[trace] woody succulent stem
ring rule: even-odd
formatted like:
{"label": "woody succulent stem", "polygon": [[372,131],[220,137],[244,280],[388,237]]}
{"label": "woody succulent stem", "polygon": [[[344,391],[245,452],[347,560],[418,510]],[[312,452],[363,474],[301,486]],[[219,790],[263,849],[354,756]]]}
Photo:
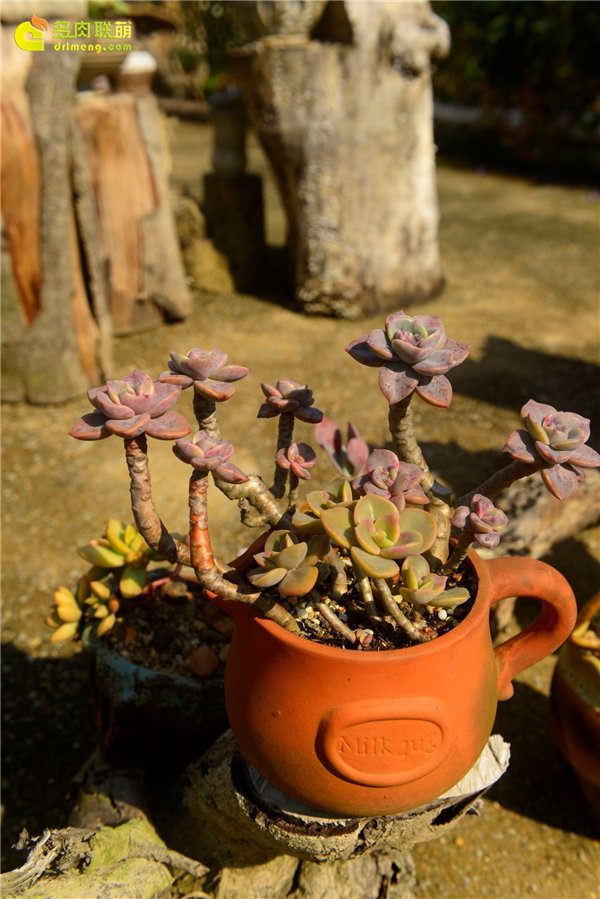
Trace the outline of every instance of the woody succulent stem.
{"label": "woody succulent stem", "polygon": [[458,542],[446,564],[442,568],[440,572],[443,575],[447,575],[456,570],[467,556],[469,551],[475,540],[475,532],[473,527],[467,524],[461,533]]}
{"label": "woody succulent stem", "polygon": [[446,562],[448,551],[448,542],[450,533],[452,510],[440,497],[436,496],[434,488],[435,481],[416,439],[414,428],[411,404],[412,394],[400,402],[390,404],[388,420],[390,432],[395,449],[400,459],[411,464],[419,466],[424,472],[420,485],[430,500],[428,511],[435,517],[437,525],[437,537],[430,551],[432,556],[442,564]]}
{"label": "woody succulent stem", "polygon": [[407,634],[410,639],[419,643],[426,642],[431,638],[428,634],[416,627],[415,625],[400,609],[392,594],[387,582],[383,579],[375,579],[374,582],[378,595],[385,609],[402,630]]}
{"label": "woody succulent stem", "polygon": [[357,566],[353,566],[356,578],[356,582],[362,597],[366,612],[372,625],[376,627],[381,624],[382,618],[377,607],[373,594],[370,581],[367,575]]}
{"label": "woody succulent stem", "polygon": [[193,392],[193,411],[200,430],[206,431],[209,435],[215,439],[222,440],[222,435],[216,411],[216,403],[195,390]]}
{"label": "woody succulent stem", "polygon": [[125,438],[124,443],[126,459],[130,480],[131,507],[137,527],[148,545],[171,563],[191,564],[189,550],[187,546],[174,538],[168,531],[157,513],[152,497],[151,479],[147,451],[147,439],[144,434],[136,438]]}
{"label": "woody succulent stem", "polygon": [[[282,449],[286,449],[291,445],[294,426],[294,416],[292,412],[284,411],[279,415],[278,430],[278,436],[276,452]],[[288,471],[275,463],[274,480],[271,492],[278,499],[284,496]]]}
{"label": "woody succulent stem", "polygon": [[190,477],[189,492],[190,524],[190,554],[192,566],[201,586],[223,599],[253,604],[267,617],[286,629],[296,633],[300,630],[294,618],[281,606],[273,600],[259,593],[237,588],[235,584],[223,577],[220,572],[220,566],[213,555],[208,526],[207,494],[208,486],[208,476],[200,471],[194,471]]}
{"label": "woody succulent stem", "polygon": [[475,494],[480,494],[493,500],[498,494],[512,485],[515,481],[529,476],[540,470],[543,466],[543,462],[526,462],[519,460],[513,460],[510,464],[506,466],[492,475],[479,487],[460,498],[457,503],[457,506],[468,505]]}
{"label": "woody succulent stem", "polygon": [[314,589],[307,595],[313,606],[327,623],[331,625],[342,637],[352,645],[356,643],[357,638],[355,632],[347,626],[323,600]]}

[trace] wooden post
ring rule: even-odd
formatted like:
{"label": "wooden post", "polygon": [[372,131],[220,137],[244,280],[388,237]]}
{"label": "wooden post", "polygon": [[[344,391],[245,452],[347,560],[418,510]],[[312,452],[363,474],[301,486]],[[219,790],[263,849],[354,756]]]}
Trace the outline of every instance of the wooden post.
{"label": "wooden post", "polygon": [[41,4],[34,9],[43,26],[44,49],[36,53],[20,48],[14,39],[18,27],[32,17],[31,3],[4,4],[2,11],[2,362],[3,400],[39,403],[64,402],[114,374],[111,358],[112,331],[123,333],[189,315],[192,304],[186,281],[170,203],[168,176],[169,154],[162,120],[155,97],[148,92],[112,95],[88,94],[87,103],[75,90],[83,53],[55,46],[53,19],[86,20],[85,2]]}
{"label": "wooden post", "polygon": [[2,24],[2,36],[4,53],[2,119],[3,142],[2,175],[3,257],[3,313],[2,356],[3,398],[8,401],[27,400],[36,403],[59,402],[77,395],[100,380],[99,349],[99,329],[89,305],[80,262],[70,179],[70,122],[68,112],[72,105],[79,62],[77,53],[27,52],[18,48],[14,40],[15,24]]}
{"label": "wooden post", "polygon": [[[449,45],[448,29],[425,2],[356,2],[329,2],[311,35],[283,34],[265,36],[233,52],[232,59],[252,122],[275,171],[289,222],[288,245],[294,277],[296,299],[303,311],[351,318],[436,294],[443,284],[438,247],[438,209],[436,192],[432,110],[431,59],[445,55]],[[245,3],[243,9],[264,4]]]}

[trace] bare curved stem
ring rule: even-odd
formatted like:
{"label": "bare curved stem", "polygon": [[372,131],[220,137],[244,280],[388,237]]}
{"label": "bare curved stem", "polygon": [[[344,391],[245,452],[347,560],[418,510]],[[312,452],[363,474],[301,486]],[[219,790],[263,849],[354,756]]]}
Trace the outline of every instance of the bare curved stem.
{"label": "bare curved stem", "polygon": [[379,610],[374,599],[370,581],[367,575],[361,569],[354,565],[354,569],[357,585],[362,596],[366,611],[370,621],[376,627],[381,624],[382,620]]}
{"label": "bare curved stem", "polygon": [[325,620],[327,622],[351,644],[356,643],[357,638],[355,632],[347,626],[323,600],[314,589],[307,595],[314,607]]}
{"label": "bare curved stem", "polygon": [[384,579],[375,579],[374,583],[380,599],[386,610],[403,631],[414,641],[421,643],[430,641],[431,637],[415,626],[415,624],[403,613],[394,599],[388,584]]}
{"label": "bare curved stem", "polygon": [[457,570],[467,556],[469,551],[475,540],[474,529],[468,523],[461,533],[456,546],[447,562],[442,568],[440,572],[443,576]]}
{"label": "bare curved stem", "polygon": [[420,484],[430,500],[428,509],[435,518],[437,525],[437,537],[430,551],[433,558],[443,565],[447,559],[451,524],[452,511],[450,507],[440,496],[436,495],[434,476],[430,470],[416,439],[411,404],[412,394],[400,402],[390,405],[388,418],[391,437],[398,457],[405,462],[419,466],[425,472]]}
{"label": "bare curved stem", "polygon": [[[291,519],[288,514],[281,510],[271,492],[257,475],[249,475],[248,480],[240,484],[231,484],[215,479],[215,484],[230,500],[247,501],[256,511],[258,515],[252,522],[251,526],[255,526],[268,524],[272,527],[289,529],[291,525]],[[244,523],[248,523],[247,519],[242,518]]]}
{"label": "bare curved stem", "polygon": [[527,477],[543,468],[543,462],[526,462],[517,460],[513,460],[512,462],[492,475],[481,485],[477,488],[459,498],[456,505],[465,505],[469,506],[474,495],[479,494],[483,495],[491,499],[495,498],[498,494],[509,487],[517,480]]}
{"label": "bare curved stem", "polygon": [[338,601],[347,593],[348,587],[348,580],[343,562],[341,558],[332,547],[323,559],[333,570],[333,579],[330,592],[333,599]]}
{"label": "bare curved stem", "polygon": [[429,468],[417,441],[414,429],[413,416],[411,405],[412,394],[400,402],[390,404],[388,418],[390,434],[398,457],[404,461],[418,466],[425,472],[420,484],[429,497],[435,480]]}
{"label": "bare curved stem", "polygon": [[[289,447],[292,441],[293,432],[295,420],[292,412],[283,412],[279,415],[278,432],[278,436],[276,454],[280,449]],[[274,497],[279,498],[283,497],[287,479],[288,471],[280,466],[275,462],[274,481],[271,491]]]}
{"label": "bare curved stem", "polygon": [[288,510],[294,510],[298,500],[299,484],[299,479],[291,470],[289,473],[289,489],[287,502]]}
{"label": "bare curved stem", "polygon": [[208,476],[196,470],[191,474],[189,490],[190,524],[190,559],[200,585],[223,599],[253,604],[267,617],[289,630],[297,633],[301,630],[293,617],[280,605],[270,598],[242,586],[240,589],[232,582],[223,577],[213,554],[208,527],[207,494],[208,486]]}
{"label": "bare curved stem", "polygon": [[147,439],[144,434],[136,438],[125,438],[124,443],[126,459],[130,480],[131,507],[136,525],[148,545],[170,562],[191,565],[189,548],[170,534],[157,513],[152,497],[151,479],[147,451]]}
{"label": "bare curved stem", "polygon": [[216,412],[216,403],[193,389],[193,410],[200,430],[204,430],[214,439],[222,440],[222,435]]}

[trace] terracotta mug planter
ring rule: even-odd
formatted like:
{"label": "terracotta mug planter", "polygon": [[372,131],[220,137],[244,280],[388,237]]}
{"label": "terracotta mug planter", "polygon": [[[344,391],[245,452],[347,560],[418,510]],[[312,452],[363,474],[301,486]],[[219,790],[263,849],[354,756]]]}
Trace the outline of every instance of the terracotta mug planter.
{"label": "terracotta mug planter", "polygon": [[[244,755],[271,784],[304,804],[340,815],[387,815],[419,807],[443,794],[469,771],[485,746],[492,729],[498,699],[508,699],[513,693],[511,678],[554,651],[569,636],[576,618],[575,598],[567,582],[558,572],[542,562],[517,557],[484,561],[473,553],[470,558],[480,584],[473,608],[457,627],[427,644],[392,651],[364,652],[328,647],[297,636],[256,614],[250,606],[214,599],[234,617],[236,626],[227,662],[225,678],[226,704],[230,725]],[[512,596],[536,596],[543,606],[536,620],[526,629],[494,650],[489,629],[489,609],[497,601]],[[258,548],[255,544],[236,563],[237,569],[247,565]]]}

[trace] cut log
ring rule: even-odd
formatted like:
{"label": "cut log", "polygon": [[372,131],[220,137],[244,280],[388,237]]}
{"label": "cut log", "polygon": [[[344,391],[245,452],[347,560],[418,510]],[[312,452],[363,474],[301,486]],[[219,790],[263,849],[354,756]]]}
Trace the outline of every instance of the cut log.
{"label": "cut log", "polygon": [[[138,97],[125,93],[107,96],[85,95],[77,104],[76,125],[80,130],[85,148],[89,182],[81,181],[79,185],[80,196],[84,197],[87,190],[91,192],[97,213],[97,224],[85,216],[79,221],[86,252],[90,258],[89,266],[97,265],[96,255],[105,276],[108,306],[116,335],[154,327],[162,322],[164,313],[168,318],[181,319],[191,313],[191,298],[186,284],[170,206],[165,165],[167,155],[161,132],[162,124],[155,99],[150,95]],[[96,228],[98,243],[90,239],[89,228]]]}
{"label": "cut log", "polygon": [[431,59],[446,54],[449,43],[447,26],[431,12],[428,2],[377,2],[367,3],[330,2],[312,37],[281,35],[264,37],[233,52],[232,59],[250,117],[274,169],[288,220],[288,242],[297,302],[305,312],[351,318],[433,295],[443,284],[438,245],[438,221],[432,115]]}
{"label": "cut log", "polygon": [[[3,399],[10,401],[60,402],[78,395],[100,380],[98,328],[89,307],[78,250],[70,176],[70,137],[69,114],[75,91],[75,81],[79,64],[76,53],[24,53],[32,58],[25,88],[25,72],[18,59],[13,67],[10,54],[3,65],[3,87],[10,86],[9,99],[3,106],[3,135],[10,149],[2,157],[3,264],[3,321],[2,348]],[[12,25],[3,26],[3,48],[15,42]]]}

